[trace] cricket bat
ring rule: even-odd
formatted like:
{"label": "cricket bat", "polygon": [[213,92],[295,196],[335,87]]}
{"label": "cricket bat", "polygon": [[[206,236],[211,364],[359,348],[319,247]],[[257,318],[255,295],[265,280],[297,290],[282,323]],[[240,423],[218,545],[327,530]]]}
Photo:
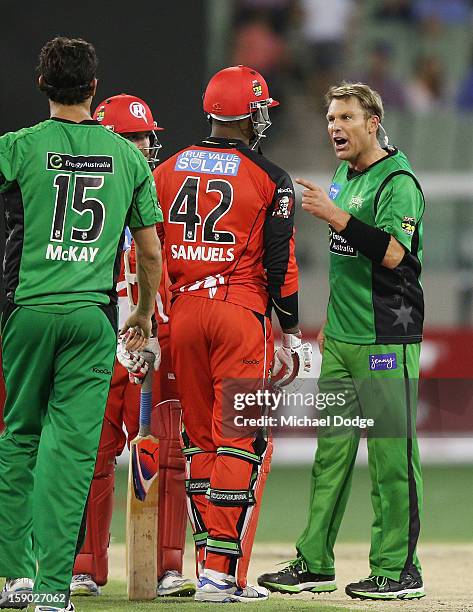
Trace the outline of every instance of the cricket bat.
{"label": "cricket bat", "polygon": [[[129,472],[127,498],[126,553],[127,593],[129,600],[151,600],[156,598],[157,570],[158,481],[159,457],[159,448],[158,439],[151,435],[152,384],[154,353],[142,351],[149,366],[141,387],[140,400],[139,434],[130,444]],[[127,283],[127,290],[130,306],[134,306],[130,287]],[[125,255],[125,273],[129,268],[129,263]]]}

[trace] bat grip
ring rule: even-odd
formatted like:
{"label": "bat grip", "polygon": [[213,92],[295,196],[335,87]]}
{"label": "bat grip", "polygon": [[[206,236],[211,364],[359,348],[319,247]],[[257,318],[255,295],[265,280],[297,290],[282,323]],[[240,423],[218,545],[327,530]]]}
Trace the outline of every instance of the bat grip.
{"label": "bat grip", "polygon": [[154,369],[154,354],[148,351],[143,351],[143,355],[148,364],[148,370],[141,385],[140,398],[139,436],[145,436],[150,434],[152,402],[152,381]]}

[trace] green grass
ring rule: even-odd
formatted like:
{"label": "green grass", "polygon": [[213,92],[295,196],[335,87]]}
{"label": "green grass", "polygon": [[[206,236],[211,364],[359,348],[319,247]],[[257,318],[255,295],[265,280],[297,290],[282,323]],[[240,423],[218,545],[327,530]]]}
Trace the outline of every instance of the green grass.
{"label": "green grass", "polygon": [[[97,612],[102,610],[112,612],[128,612],[132,610],[136,612],[143,612],[161,610],[165,612],[184,612],[194,610],[205,612],[206,610],[215,612],[220,607],[214,603],[207,604],[195,602],[193,597],[187,598],[168,598],[145,602],[131,602],[126,599],[126,586],[124,582],[116,581],[110,581],[102,590],[102,594],[99,598],[93,597],[74,597],[73,601],[77,612],[85,610]],[[355,612],[352,608],[328,606],[320,604],[314,605],[313,601],[292,600],[288,598],[279,598],[273,598],[268,601],[259,603],[256,609],[270,611],[274,610],[304,612],[311,612],[315,609],[319,612]],[[231,611],[248,610],[248,604],[231,604]],[[0,588],[3,588],[4,580],[0,577]],[[356,612],[363,612],[358,607]]]}
{"label": "green grass", "polygon": [[[459,466],[428,466],[424,468],[424,513],[421,536],[422,542],[433,541],[464,542],[473,541],[473,531],[471,527],[471,510],[473,506],[472,465]],[[259,542],[295,542],[305,525],[307,515],[310,480],[310,466],[286,467],[274,466],[269,476],[265,492],[256,539]],[[369,475],[367,467],[359,467],[355,471],[351,495],[338,540],[344,542],[357,542],[369,540],[370,526],[372,518]],[[119,469],[117,473],[115,509],[112,527],[113,542],[124,542],[127,473],[125,469]]]}
{"label": "green grass", "polygon": [[[123,612],[131,611],[142,612],[161,609],[165,612],[182,612],[194,610],[200,612],[210,611],[214,612],[221,607],[215,604],[196,603],[193,598],[169,598],[146,602],[130,602],[126,600],[125,585],[119,582],[113,581],[104,586],[103,595],[99,598],[77,597],[73,599],[77,612],[85,610]],[[268,611],[277,610],[285,611],[308,612],[350,612],[353,608],[328,606],[310,601],[292,600],[288,598],[273,598],[265,602],[260,602],[255,609]],[[248,611],[248,604],[231,604],[231,612],[242,610]],[[360,608],[356,609],[360,612]]]}
{"label": "green grass", "polygon": [[[421,536],[423,542],[473,542],[471,526],[471,509],[473,505],[473,488],[471,484],[472,465],[460,466],[428,466],[424,468],[425,497],[424,502],[425,509]],[[256,540],[261,543],[267,542],[294,543],[305,525],[310,483],[310,466],[292,467],[274,466],[268,480]],[[193,599],[168,599],[151,602],[127,602],[124,583],[112,581],[105,588],[101,598],[75,598],[77,611],[109,611],[118,612],[156,610],[158,606],[166,612],[192,610],[202,611],[218,609],[214,604],[196,604]],[[367,467],[362,467],[355,470],[351,496],[341,529],[339,541],[350,542],[368,541],[372,514],[370,502],[370,484]],[[304,601],[286,597],[275,597],[257,605],[258,610],[283,611],[351,612],[353,607],[334,607],[321,602],[314,596],[314,600]],[[127,473],[125,469],[118,469],[117,474],[115,504],[112,532],[114,542],[124,542]],[[246,604],[232,604],[232,612],[249,608]]]}

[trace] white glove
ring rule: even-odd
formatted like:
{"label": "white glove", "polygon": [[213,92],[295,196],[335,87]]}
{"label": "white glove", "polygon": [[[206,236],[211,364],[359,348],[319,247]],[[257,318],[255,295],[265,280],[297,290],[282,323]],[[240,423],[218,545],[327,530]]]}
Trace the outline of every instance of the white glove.
{"label": "white glove", "polygon": [[301,331],[296,334],[282,334],[282,346],[277,349],[274,355],[274,360],[272,369],[271,380],[276,386],[281,387],[286,386],[292,382],[302,371],[309,372],[312,366],[312,347],[310,343],[306,343],[302,344],[301,337],[302,339]]}
{"label": "white glove", "polygon": [[161,359],[161,352],[158,339],[154,337],[149,338],[146,345],[142,351],[126,351],[127,334],[124,335],[119,337],[117,347],[117,358],[120,364],[128,370],[130,381],[135,384],[141,384],[149,368],[148,362],[145,358],[143,353],[148,352],[154,354],[154,360],[153,364],[154,370],[158,370]]}

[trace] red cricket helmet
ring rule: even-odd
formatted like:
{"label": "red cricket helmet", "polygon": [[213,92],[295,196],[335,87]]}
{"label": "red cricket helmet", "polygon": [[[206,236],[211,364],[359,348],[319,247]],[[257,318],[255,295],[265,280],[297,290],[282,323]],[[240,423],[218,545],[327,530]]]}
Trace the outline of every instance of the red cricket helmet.
{"label": "red cricket helmet", "polygon": [[260,73],[249,67],[239,65],[223,69],[216,73],[210,80],[205,91],[203,99],[203,107],[208,116],[221,121],[233,121],[251,117],[253,121],[253,125],[257,138],[253,148],[263,136],[263,132],[271,125],[268,109],[276,106],[280,103],[270,97],[267,83]]}
{"label": "red cricket helmet", "polygon": [[106,99],[98,105],[94,113],[93,118],[109,129],[119,134],[128,134],[146,132],[150,132],[150,146],[148,150],[149,154],[148,160],[153,167],[158,161],[156,155],[161,147],[155,132],[163,130],[165,128],[159,127],[153,116],[150,108],[145,101],[135,96],[124,94],[120,94]]}

